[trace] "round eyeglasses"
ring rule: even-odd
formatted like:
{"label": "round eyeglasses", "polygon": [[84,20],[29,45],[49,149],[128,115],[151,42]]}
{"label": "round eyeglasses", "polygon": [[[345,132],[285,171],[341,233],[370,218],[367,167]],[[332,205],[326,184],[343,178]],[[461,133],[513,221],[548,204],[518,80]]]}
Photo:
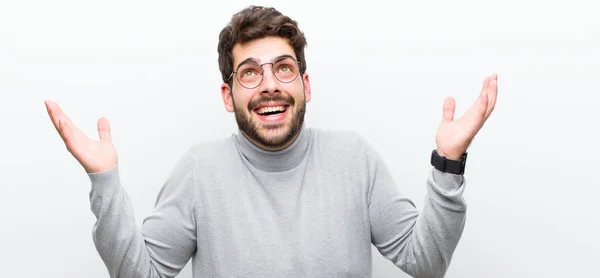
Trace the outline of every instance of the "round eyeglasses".
{"label": "round eyeglasses", "polygon": [[293,81],[298,77],[301,63],[290,57],[285,57],[274,62],[260,64],[250,61],[245,62],[239,65],[236,71],[233,71],[228,80],[228,81],[235,75],[237,80],[244,88],[251,89],[257,88],[262,82],[264,78],[264,71],[262,68],[263,65],[270,64],[272,65],[271,70],[275,77],[282,83],[289,83]]}

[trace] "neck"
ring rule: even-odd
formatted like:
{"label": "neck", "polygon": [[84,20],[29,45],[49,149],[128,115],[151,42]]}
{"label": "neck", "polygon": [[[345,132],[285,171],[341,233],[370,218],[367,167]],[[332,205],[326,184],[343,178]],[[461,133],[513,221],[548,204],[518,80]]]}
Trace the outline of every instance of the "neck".
{"label": "neck", "polygon": [[311,136],[309,135],[310,131],[304,127],[302,127],[296,136],[288,143],[277,148],[269,148],[261,145],[250,139],[240,130],[236,139],[239,151],[250,164],[259,169],[265,171],[276,172],[285,171],[293,168],[300,164],[305,157],[309,148]]}
{"label": "neck", "polygon": [[240,132],[246,139],[259,148],[268,151],[279,151],[284,149],[290,146],[297,138],[301,131],[299,131],[289,140],[282,145],[274,146],[268,146],[260,143],[253,139],[244,132],[240,130]]}

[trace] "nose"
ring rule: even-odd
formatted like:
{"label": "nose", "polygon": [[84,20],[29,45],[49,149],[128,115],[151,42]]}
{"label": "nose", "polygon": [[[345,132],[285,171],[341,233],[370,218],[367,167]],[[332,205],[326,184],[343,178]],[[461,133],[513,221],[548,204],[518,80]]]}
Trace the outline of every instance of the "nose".
{"label": "nose", "polygon": [[[280,92],[278,88],[279,84],[279,83],[274,74],[272,69],[273,65],[272,63],[266,63],[260,66],[263,68],[263,78],[261,86],[261,92],[267,94],[271,94]],[[270,68],[265,66],[270,64]]]}

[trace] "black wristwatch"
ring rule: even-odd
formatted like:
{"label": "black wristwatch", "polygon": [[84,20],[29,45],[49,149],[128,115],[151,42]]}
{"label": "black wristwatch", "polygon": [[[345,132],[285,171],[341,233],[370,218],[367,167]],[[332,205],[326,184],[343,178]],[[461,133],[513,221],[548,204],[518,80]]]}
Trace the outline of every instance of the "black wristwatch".
{"label": "black wristwatch", "polygon": [[455,174],[462,175],[464,174],[467,157],[467,152],[465,152],[459,160],[452,160],[442,156],[438,154],[437,150],[433,150],[431,157],[431,165],[437,169],[442,172]]}

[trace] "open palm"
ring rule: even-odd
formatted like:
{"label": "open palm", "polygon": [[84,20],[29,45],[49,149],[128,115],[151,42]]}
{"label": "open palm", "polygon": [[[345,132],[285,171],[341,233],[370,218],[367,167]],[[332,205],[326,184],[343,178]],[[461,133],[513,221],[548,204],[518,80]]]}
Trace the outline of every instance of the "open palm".
{"label": "open palm", "polygon": [[59,105],[51,101],[45,101],[46,108],[53,124],[64,142],[68,151],[76,158],[83,167],[87,173],[94,173],[106,171],[114,167],[118,161],[116,150],[112,141],[109,122],[105,117],[98,120],[97,125],[100,140],[93,140],[86,136],[82,131],[77,128],[61,109]]}
{"label": "open palm", "polygon": [[455,102],[453,98],[449,97],[445,100],[443,108],[443,116],[436,136],[437,152],[441,155],[454,160],[458,160],[467,149],[472,140],[479,131],[494,109],[496,101],[498,89],[497,75],[495,75],[485,78],[479,97],[466,113],[460,119],[454,119],[455,107]]}

